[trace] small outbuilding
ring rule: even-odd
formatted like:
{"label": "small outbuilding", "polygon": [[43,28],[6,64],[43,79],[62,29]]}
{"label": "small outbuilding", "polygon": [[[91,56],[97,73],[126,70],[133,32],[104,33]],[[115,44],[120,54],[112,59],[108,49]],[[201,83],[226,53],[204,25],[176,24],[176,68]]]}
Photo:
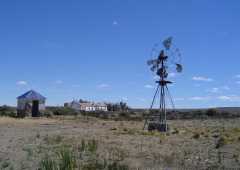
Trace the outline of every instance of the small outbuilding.
{"label": "small outbuilding", "polygon": [[17,98],[17,108],[18,116],[24,116],[28,115],[34,117],[39,117],[41,112],[45,110],[45,104],[46,98],[39,93],[33,90],[31,90],[18,97]]}

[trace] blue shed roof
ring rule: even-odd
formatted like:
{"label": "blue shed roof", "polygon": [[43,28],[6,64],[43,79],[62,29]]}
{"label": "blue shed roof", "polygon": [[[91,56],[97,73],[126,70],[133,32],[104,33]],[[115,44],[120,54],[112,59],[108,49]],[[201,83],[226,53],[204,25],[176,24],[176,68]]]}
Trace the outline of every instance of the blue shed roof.
{"label": "blue shed roof", "polygon": [[37,92],[33,90],[31,90],[18,97],[17,98],[17,99],[21,99],[36,100],[40,100],[41,101],[46,100],[46,98]]}

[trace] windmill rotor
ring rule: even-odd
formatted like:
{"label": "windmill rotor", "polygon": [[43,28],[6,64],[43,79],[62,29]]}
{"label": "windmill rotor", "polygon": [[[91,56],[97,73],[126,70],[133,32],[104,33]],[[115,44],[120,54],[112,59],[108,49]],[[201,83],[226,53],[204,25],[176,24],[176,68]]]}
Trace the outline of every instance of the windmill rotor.
{"label": "windmill rotor", "polygon": [[[160,65],[162,61],[164,61],[165,69],[166,69],[168,73],[181,73],[183,69],[183,67],[181,63],[182,59],[181,58],[181,53],[179,49],[180,48],[177,48],[173,42],[173,37],[169,37],[163,41],[159,43],[154,44],[154,45],[151,51],[151,56],[149,56],[153,59],[148,60],[146,64],[150,66],[150,70],[155,73],[159,72]],[[160,75],[158,74],[157,74],[158,76]],[[164,52],[164,57],[163,55]]]}

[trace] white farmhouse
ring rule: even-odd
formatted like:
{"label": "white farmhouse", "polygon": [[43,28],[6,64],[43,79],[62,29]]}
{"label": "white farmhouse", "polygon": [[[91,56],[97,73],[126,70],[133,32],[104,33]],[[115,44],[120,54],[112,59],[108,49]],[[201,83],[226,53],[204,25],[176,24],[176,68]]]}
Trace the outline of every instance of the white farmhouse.
{"label": "white farmhouse", "polygon": [[83,111],[108,111],[107,106],[106,104],[102,103],[97,103],[87,102],[81,103],[77,101],[73,101],[69,103],[65,103],[65,107],[69,107],[76,110]]}

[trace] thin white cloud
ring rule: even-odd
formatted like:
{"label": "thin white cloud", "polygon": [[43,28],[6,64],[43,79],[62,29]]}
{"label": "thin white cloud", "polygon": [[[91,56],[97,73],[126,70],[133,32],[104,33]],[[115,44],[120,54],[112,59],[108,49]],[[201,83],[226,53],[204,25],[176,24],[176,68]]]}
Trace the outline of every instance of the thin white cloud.
{"label": "thin white cloud", "polygon": [[227,96],[218,96],[217,98],[221,100],[231,100],[231,97]]}
{"label": "thin white cloud", "polygon": [[214,93],[219,93],[220,91],[220,89],[216,87],[215,87],[211,89],[210,88],[209,92]]}
{"label": "thin white cloud", "polygon": [[102,83],[104,84],[99,84],[97,87],[101,89],[109,88],[111,86],[108,84]]}
{"label": "thin white cloud", "polygon": [[189,100],[194,101],[204,101],[213,100],[217,100],[232,102],[240,102],[240,96],[236,95],[221,95],[219,96],[213,96],[215,97],[211,96],[200,96],[190,97]]}
{"label": "thin white cloud", "polygon": [[156,75],[152,78],[155,80],[159,80],[159,76]]}
{"label": "thin white cloud", "polygon": [[208,96],[203,97],[199,96],[193,96],[195,97],[190,97],[189,100],[196,101],[205,101],[210,99],[210,97]]}
{"label": "thin white cloud", "polygon": [[61,85],[59,84],[63,84],[63,81],[61,80],[56,80],[55,83]]}
{"label": "thin white cloud", "polygon": [[194,84],[195,87],[200,87],[202,85],[198,84]]}
{"label": "thin white cloud", "polygon": [[168,76],[170,78],[176,77],[178,75],[175,73],[169,73]]}
{"label": "thin white cloud", "polygon": [[146,102],[146,99],[144,98],[137,98],[138,101],[142,102]]}
{"label": "thin white cloud", "polygon": [[148,84],[144,86],[145,88],[152,89],[155,87],[153,86]]}
{"label": "thin white cloud", "polygon": [[80,87],[80,85],[78,84],[73,84],[72,87]]}
{"label": "thin white cloud", "polygon": [[118,23],[115,19],[115,22],[114,20],[112,24],[116,26],[117,24],[118,26]]}
{"label": "thin white cloud", "polygon": [[177,101],[184,101],[185,99],[180,97],[179,98],[175,98],[172,100]]}
{"label": "thin white cloud", "polygon": [[122,97],[123,102],[124,101],[128,101],[128,98],[126,97]]}
{"label": "thin white cloud", "polygon": [[233,77],[235,78],[240,78],[240,74],[238,74]]}
{"label": "thin white cloud", "polygon": [[209,90],[208,91],[208,92],[215,93],[221,93],[222,91],[226,91],[230,90],[230,87],[226,86],[221,86],[223,87],[215,87]]}
{"label": "thin white cloud", "polygon": [[194,76],[192,79],[192,80],[197,81],[211,82],[214,80],[211,78],[200,76]]}
{"label": "thin white cloud", "polygon": [[234,95],[221,95],[223,96],[218,96],[217,99],[225,101],[229,101],[233,102],[240,101],[240,96]]}
{"label": "thin white cloud", "polygon": [[[177,74],[173,72],[169,73],[168,76],[169,78],[173,78],[177,76]],[[156,75],[152,78],[155,80],[159,80],[160,77]]]}
{"label": "thin white cloud", "polygon": [[222,86],[221,88],[224,90],[230,90],[230,87],[228,86]]}
{"label": "thin white cloud", "polygon": [[21,86],[25,86],[29,84],[25,81],[21,80],[22,81],[18,81],[16,84]]}

